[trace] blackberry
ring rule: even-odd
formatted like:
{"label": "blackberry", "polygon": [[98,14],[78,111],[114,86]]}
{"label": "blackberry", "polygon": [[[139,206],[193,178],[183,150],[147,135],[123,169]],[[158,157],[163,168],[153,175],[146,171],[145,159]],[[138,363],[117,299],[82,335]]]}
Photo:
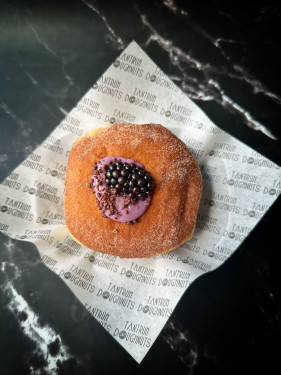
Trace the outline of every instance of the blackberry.
{"label": "blackberry", "polygon": [[115,178],[116,178],[120,177],[121,173],[120,170],[115,170],[112,172],[112,176]]}
{"label": "blackberry", "polygon": [[129,186],[132,187],[136,186],[137,184],[137,182],[133,180],[130,180],[129,182]]}
{"label": "blackberry", "polygon": [[132,170],[132,166],[130,164],[126,163],[124,165],[126,170],[131,171]]}
{"label": "blackberry", "polygon": [[123,189],[128,190],[130,186],[128,181],[126,181],[123,186]]}
{"label": "blackberry", "polygon": [[141,187],[146,185],[146,183],[144,179],[138,179],[138,185],[141,186]]}
{"label": "blackberry", "polygon": [[122,185],[125,183],[125,178],[121,176],[121,177],[118,178],[118,183]]}
{"label": "blackberry", "polygon": [[136,166],[135,164],[123,163],[120,161],[115,161],[106,166],[105,183],[109,189],[114,188],[117,194],[127,195],[135,201],[139,200],[143,200],[147,197],[151,195],[154,185],[153,180],[150,174],[143,168]]}
{"label": "blackberry", "polygon": [[144,200],[146,198],[146,194],[142,193],[140,193],[136,196],[141,200]]}
{"label": "blackberry", "polygon": [[133,189],[133,193],[137,193],[136,194],[140,192],[140,188],[137,186],[136,185]]}
{"label": "blackberry", "polygon": [[121,176],[126,177],[129,175],[129,171],[126,169],[122,169],[121,172]]}

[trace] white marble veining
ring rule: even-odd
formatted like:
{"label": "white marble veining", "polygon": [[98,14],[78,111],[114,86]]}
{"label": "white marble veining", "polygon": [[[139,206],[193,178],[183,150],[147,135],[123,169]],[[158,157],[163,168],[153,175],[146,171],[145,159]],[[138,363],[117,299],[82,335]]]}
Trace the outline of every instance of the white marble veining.
{"label": "white marble veining", "polygon": [[[5,261],[1,261],[1,270],[4,275],[6,275],[6,281],[2,289],[6,296],[10,301],[7,307],[19,323],[26,336],[36,345],[36,352],[31,354],[43,357],[45,364],[44,369],[49,375],[56,372],[58,361],[62,362],[70,358],[71,358],[68,348],[64,345],[63,340],[59,334],[55,332],[53,328],[47,324],[42,325],[40,317],[32,308],[22,295],[18,291],[15,286],[18,280],[21,280],[22,273],[26,270],[18,267],[13,260],[18,250],[16,245],[8,236],[3,245],[5,249],[2,254],[3,256],[5,252]],[[57,340],[59,348],[56,353],[50,354],[49,345],[55,342]],[[37,375],[42,374],[42,369],[33,368],[32,362],[30,365],[30,373]],[[8,278],[11,267],[13,271],[13,276]],[[21,314],[24,314],[24,319],[21,318]],[[38,259],[38,264],[42,261]],[[32,297],[32,292],[30,292],[30,297]],[[34,265],[37,264],[35,260]]]}
{"label": "white marble veining", "polygon": [[[150,34],[145,44],[145,48],[152,42],[156,42],[169,56],[171,64],[176,67],[181,75],[181,83],[180,87],[184,90],[191,99],[196,100],[208,101],[212,100],[232,111],[237,112],[241,115],[245,124],[254,130],[261,132],[265,135],[274,140],[278,138],[265,125],[255,119],[252,114],[233,99],[226,94],[220,84],[213,79],[208,79],[209,73],[214,71],[220,75],[224,74],[229,77],[239,79],[244,81],[251,85],[253,94],[261,93],[269,97],[279,104],[281,103],[281,99],[275,94],[271,92],[259,81],[249,75],[243,67],[233,64],[234,73],[223,67],[219,68],[215,67],[208,63],[201,62],[193,56],[175,45],[173,41],[163,37],[148,20],[147,16],[136,7],[139,13],[144,26],[149,29]],[[200,32],[205,37],[212,42],[215,47],[219,49],[223,56],[229,61],[230,57],[225,52],[221,46],[221,42],[230,43],[239,43],[241,42],[230,39],[219,38],[215,39],[200,28]],[[186,71],[185,63],[192,68],[197,70],[203,72],[207,79],[205,83],[191,78]],[[189,17],[187,13],[176,7],[173,1],[167,1],[163,3],[174,13]],[[220,95],[216,95],[210,88],[216,88]]]}
{"label": "white marble veining", "polygon": [[126,46],[124,42],[121,37],[117,35],[117,34],[111,26],[105,15],[98,9],[97,5],[91,2],[85,0],[81,0],[85,5],[99,16],[103,22],[107,30],[106,37],[108,39],[112,42],[112,46],[116,49],[119,50],[123,50]]}
{"label": "white marble veining", "polygon": [[244,118],[247,125],[253,129],[261,132],[272,139],[275,140],[277,139],[269,129],[261,123],[253,118],[253,116],[246,110],[227,95],[225,93],[221,86],[215,81],[211,79],[210,78],[209,83],[209,84],[214,86],[219,92],[221,97],[221,104],[224,106],[230,105],[230,109],[233,109],[239,112]]}
{"label": "white marble veining", "polygon": [[199,355],[200,357],[198,345],[191,338],[187,330],[183,330],[183,327],[178,327],[176,322],[174,320],[170,320],[166,325],[164,331],[161,336],[164,340],[169,346],[177,355],[180,360],[184,365],[189,375],[194,375],[194,367],[198,364],[198,360],[200,360]]}
{"label": "white marble veining", "polygon": [[[61,337],[48,325],[41,326],[39,317],[32,309],[23,297],[16,290],[11,282],[7,282],[5,286],[4,290],[11,299],[11,303],[7,306],[17,319],[17,311],[24,311],[27,317],[21,324],[21,326],[28,338],[32,340],[36,345],[36,354],[43,356],[46,364],[44,367],[45,371],[50,374],[54,373],[57,368],[57,361],[64,361],[72,357],[71,356],[67,348],[63,344]],[[50,355],[48,345],[52,344],[56,340],[58,340],[60,344],[60,348],[58,354],[54,355]],[[37,369],[32,367],[30,363],[30,370],[32,374],[39,375],[42,373],[42,369]],[[5,268],[5,264],[1,265]]]}
{"label": "white marble veining", "polygon": [[13,119],[17,124],[22,131],[22,135],[26,137],[30,134],[31,130],[31,128],[26,126],[27,124],[20,118],[18,116],[14,111],[8,104],[4,102],[2,98],[0,96],[0,107],[5,113],[7,115]]}
{"label": "white marble veining", "polygon": [[32,23],[29,23],[29,27],[39,44],[43,46],[50,54],[54,56],[57,61],[59,62],[63,76],[66,80],[68,84],[68,89],[76,88],[80,93],[81,91],[80,87],[79,89],[79,84],[77,84],[74,80],[68,73],[66,69],[65,62],[61,58],[54,50],[46,40],[45,41],[43,37],[41,37],[40,33],[35,27]]}

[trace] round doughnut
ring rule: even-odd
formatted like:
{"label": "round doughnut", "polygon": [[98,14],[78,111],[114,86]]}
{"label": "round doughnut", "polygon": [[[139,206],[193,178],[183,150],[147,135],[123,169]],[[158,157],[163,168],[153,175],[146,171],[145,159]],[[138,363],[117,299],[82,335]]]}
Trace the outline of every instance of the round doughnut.
{"label": "round doughnut", "polygon": [[[202,189],[202,179],[199,166],[187,146],[169,130],[158,124],[146,124],[142,125],[126,124],[116,124],[109,127],[97,129],[76,140],[70,152],[66,174],[64,200],[65,220],[69,231],[76,241],[88,248],[96,251],[124,258],[147,258],[168,252],[190,239],[193,233]],[[102,217],[95,196],[89,186],[93,171],[93,165],[102,159],[114,155],[135,160],[143,165],[152,177],[155,185],[153,191],[151,203],[145,213],[139,218],[137,223],[132,225]]]}

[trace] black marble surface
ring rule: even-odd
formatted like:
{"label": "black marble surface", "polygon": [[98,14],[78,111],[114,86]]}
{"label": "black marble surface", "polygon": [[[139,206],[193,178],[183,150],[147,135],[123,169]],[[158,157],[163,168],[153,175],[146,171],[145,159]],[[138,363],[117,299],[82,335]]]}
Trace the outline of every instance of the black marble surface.
{"label": "black marble surface", "polygon": [[[199,2],[169,0],[159,1],[95,1],[91,0],[63,1],[23,1],[1,0],[0,8],[0,180],[4,179],[58,124],[81,97],[126,46],[134,39],[186,94],[197,103],[216,124],[281,166],[281,96],[280,75],[281,57],[280,50],[281,8],[277,2],[263,1],[254,4],[220,1]],[[160,335],[142,363],[138,365],[90,315],[60,279],[41,262],[37,249],[29,243],[15,241],[1,234],[0,262],[0,374],[108,374],[112,373],[141,374],[271,374],[280,372],[281,328],[280,216],[281,202],[279,198],[234,255],[218,269],[197,279],[187,291]]]}

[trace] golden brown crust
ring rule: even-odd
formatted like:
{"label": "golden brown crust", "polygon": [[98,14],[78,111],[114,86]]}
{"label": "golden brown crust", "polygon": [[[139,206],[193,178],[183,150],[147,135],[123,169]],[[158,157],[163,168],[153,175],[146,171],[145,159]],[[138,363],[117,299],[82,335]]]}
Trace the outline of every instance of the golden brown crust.
{"label": "golden brown crust", "polygon": [[[96,251],[128,258],[152,257],[170,251],[191,238],[195,225],[197,212],[201,196],[202,180],[199,166],[191,153],[184,143],[163,126],[156,124],[135,125],[131,124],[116,124],[87,135],[75,142],[69,156],[66,175],[65,188],[65,214],[66,224],[73,237],[85,246]],[[154,179],[155,187],[151,205],[145,213],[139,219],[137,224],[130,225],[103,218],[97,207],[95,197],[87,186],[91,179],[93,164],[102,158],[112,155],[133,159],[143,164]]]}

